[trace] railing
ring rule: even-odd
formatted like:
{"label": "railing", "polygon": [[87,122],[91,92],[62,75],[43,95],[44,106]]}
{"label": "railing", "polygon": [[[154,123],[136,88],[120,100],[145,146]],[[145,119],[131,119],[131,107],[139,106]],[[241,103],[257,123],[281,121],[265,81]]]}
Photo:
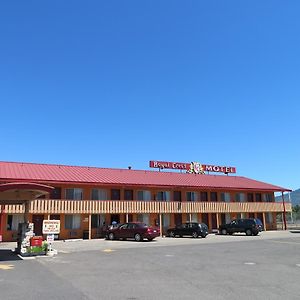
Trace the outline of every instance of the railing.
{"label": "railing", "polygon": [[[86,200],[52,200],[38,199],[40,200],[35,200],[30,203],[29,212],[36,214],[42,213],[55,214],[84,214],[98,214],[107,213],[111,214],[128,213],[233,213],[256,212],[284,212],[283,202],[216,202],[169,202],[147,201],[118,201]],[[5,212],[10,214],[17,213],[24,213],[24,206],[20,205],[5,205]],[[290,212],[292,209],[291,203],[288,202],[284,204],[286,212]]]}

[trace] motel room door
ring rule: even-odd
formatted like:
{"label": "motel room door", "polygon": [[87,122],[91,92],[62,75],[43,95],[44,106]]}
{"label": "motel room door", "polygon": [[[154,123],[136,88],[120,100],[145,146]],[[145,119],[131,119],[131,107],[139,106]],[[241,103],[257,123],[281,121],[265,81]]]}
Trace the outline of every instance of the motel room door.
{"label": "motel room door", "polygon": [[42,233],[42,228],[44,217],[43,215],[33,215],[32,218],[32,223],[34,223],[34,232],[36,236],[40,236],[44,235]]}

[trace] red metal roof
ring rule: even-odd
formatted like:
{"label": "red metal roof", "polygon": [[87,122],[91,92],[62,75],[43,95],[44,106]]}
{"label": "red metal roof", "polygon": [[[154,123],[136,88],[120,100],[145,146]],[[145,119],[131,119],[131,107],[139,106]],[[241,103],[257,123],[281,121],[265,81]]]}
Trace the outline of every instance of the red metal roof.
{"label": "red metal roof", "polygon": [[289,189],[254,180],[245,177],[237,176],[215,175],[207,175],[180,173],[161,171],[153,171],[103,168],[74,166],[28,163],[10,162],[0,162],[0,180],[5,182],[16,181],[27,181],[43,183],[51,183],[51,182],[107,185],[142,186],[173,187],[182,188],[180,187],[211,189],[236,190],[243,190],[280,191],[290,191]]}

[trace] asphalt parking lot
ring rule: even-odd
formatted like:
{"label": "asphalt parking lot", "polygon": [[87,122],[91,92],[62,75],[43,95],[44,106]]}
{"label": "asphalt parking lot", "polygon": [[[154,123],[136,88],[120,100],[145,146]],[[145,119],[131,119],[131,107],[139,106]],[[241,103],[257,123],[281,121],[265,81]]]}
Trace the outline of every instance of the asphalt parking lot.
{"label": "asphalt parking lot", "polygon": [[300,261],[300,233],[292,233],[288,231],[262,232],[259,236],[248,237],[244,235],[222,236],[211,234],[206,239],[178,238],[158,238],[152,242],[116,241],[97,240],[59,241],[54,241],[54,248],[58,250],[58,255],[51,257],[47,257],[25,260],[21,260],[9,250],[14,247],[15,243],[1,243],[0,248],[0,279],[1,299],[50,299],[123,299],[127,300],[160,299],[299,299]]}

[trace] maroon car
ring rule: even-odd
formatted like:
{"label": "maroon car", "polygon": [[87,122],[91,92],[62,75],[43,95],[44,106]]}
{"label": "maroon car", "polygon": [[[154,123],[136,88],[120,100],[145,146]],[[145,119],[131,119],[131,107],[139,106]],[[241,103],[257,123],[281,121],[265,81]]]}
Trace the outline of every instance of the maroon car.
{"label": "maroon car", "polygon": [[110,227],[106,232],[106,236],[105,234],[106,239],[112,240],[117,239],[135,239],[135,241],[141,241],[145,238],[151,241],[156,237],[160,236],[160,232],[158,228],[154,228],[146,225],[146,224],[139,222],[131,222],[129,223],[120,224],[118,227]]}

